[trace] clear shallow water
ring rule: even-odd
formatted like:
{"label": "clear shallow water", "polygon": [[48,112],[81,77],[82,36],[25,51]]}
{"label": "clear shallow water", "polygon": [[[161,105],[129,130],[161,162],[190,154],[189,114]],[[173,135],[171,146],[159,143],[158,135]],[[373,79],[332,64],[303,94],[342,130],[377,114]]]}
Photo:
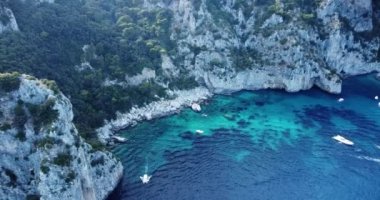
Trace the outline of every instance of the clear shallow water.
{"label": "clear shallow water", "polygon": [[[271,90],[237,93],[231,96],[218,96],[202,107],[202,114],[196,113],[188,109],[177,115],[142,123],[136,127],[125,130],[121,134],[129,139],[128,143],[116,147],[113,151],[121,160],[125,167],[125,175],[120,185],[109,199],[154,199],[173,200],[182,199],[186,200],[201,199],[215,200],[232,199],[325,199],[380,199],[380,109],[373,97],[380,94],[380,82],[369,76],[346,80],[342,94],[338,96],[328,94],[316,89],[293,94]],[[343,146],[330,138],[339,133],[356,143],[354,147]],[[139,178],[147,169],[153,176],[149,184],[142,184]],[[195,134],[196,129],[204,130],[204,134]],[[346,98],[343,103],[336,102],[339,97]]]}

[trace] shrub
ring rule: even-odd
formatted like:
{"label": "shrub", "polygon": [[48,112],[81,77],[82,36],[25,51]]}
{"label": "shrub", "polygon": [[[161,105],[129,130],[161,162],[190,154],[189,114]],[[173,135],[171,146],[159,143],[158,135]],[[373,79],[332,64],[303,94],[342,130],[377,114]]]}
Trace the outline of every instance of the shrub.
{"label": "shrub", "polygon": [[284,38],[280,40],[280,44],[283,45],[287,43],[288,39],[286,38]]}
{"label": "shrub", "polygon": [[301,17],[305,22],[309,23],[313,23],[315,19],[315,15],[312,13],[303,13],[301,16]]}
{"label": "shrub", "polygon": [[33,195],[28,195],[26,196],[26,200],[40,200],[40,198],[41,196],[37,194],[31,194]]}
{"label": "shrub", "polygon": [[231,50],[231,55],[233,63],[233,67],[238,71],[242,71],[248,69],[249,69],[256,63],[260,63],[262,62],[262,58],[260,53],[257,50],[249,48],[239,48],[241,49],[236,48]]}
{"label": "shrub", "polygon": [[102,143],[96,138],[89,138],[86,142],[91,145],[92,149],[91,148],[91,152],[101,151],[105,151],[106,150],[106,146]]}
{"label": "shrub", "polygon": [[169,84],[169,88],[173,89],[186,90],[194,88],[200,85],[198,83],[193,76],[189,77],[183,76],[183,75],[178,78],[174,80],[172,80]]}
{"label": "shrub", "polygon": [[57,142],[54,138],[50,137],[46,137],[36,142],[36,146],[39,148],[48,148],[48,149],[52,148],[53,145],[57,143]]}
{"label": "shrub", "polygon": [[5,123],[1,125],[0,128],[1,131],[6,131],[10,129],[11,129],[11,125],[9,123]]}
{"label": "shrub", "polygon": [[76,177],[76,173],[74,171],[70,171],[67,175],[65,179],[65,182],[68,183],[72,182],[75,178]]}
{"label": "shrub", "polygon": [[31,114],[33,114],[34,125],[35,127],[35,131],[37,131],[43,126],[45,126],[51,124],[58,116],[58,111],[53,109],[55,102],[55,100],[53,99],[48,99],[44,104],[40,105],[28,104],[27,106]]}
{"label": "shrub", "polygon": [[27,119],[27,117],[23,106],[23,102],[18,102],[18,103],[14,109],[15,118],[14,119],[14,123],[17,128],[22,128],[25,123],[26,123]]}
{"label": "shrub", "polygon": [[16,72],[12,72],[14,73],[6,73],[0,74],[0,90],[7,92],[9,92],[18,89],[20,85],[20,78],[19,80],[20,74]]}
{"label": "shrub", "polygon": [[12,170],[5,168],[3,168],[5,172],[5,175],[9,177],[10,181],[8,184],[8,186],[15,187],[17,182],[18,177],[17,176]]}
{"label": "shrub", "polygon": [[19,130],[21,131],[18,131],[15,137],[21,141],[23,142],[26,141],[26,134],[23,130]]}
{"label": "shrub", "polygon": [[60,153],[57,155],[58,156],[54,158],[53,162],[55,165],[62,166],[69,166],[71,164],[72,156],[68,153]]}
{"label": "shrub", "polygon": [[275,1],[275,3],[273,5],[269,6],[269,10],[272,14],[273,13],[279,14],[283,12],[283,11],[282,9],[279,1]]}
{"label": "shrub", "polygon": [[1,14],[0,15],[0,22],[4,25],[8,24],[10,21],[10,19],[8,15],[4,13],[3,13]]}
{"label": "shrub", "polygon": [[44,79],[41,80],[43,84],[47,86],[48,88],[54,92],[54,94],[58,94],[59,92],[59,88],[55,81]]}
{"label": "shrub", "polygon": [[226,26],[230,25],[234,25],[238,23],[238,21],[235,21],[233,16],[230,13],[223,10],[223,2],[219,0],[207,0],[206,3],[207,8],[211,14],[212,14],[213,18],[218,25]]}
{"label": "shrub", "polygon": [[40,169],[42,173],[47,174],[49,173],[50,169],[49,167],[45,165],[41,165]]}
{"label": "shrub", "polygon": [[105,161],[105,160],[103,156],[100,156],[100,157],[91,161],[91,166],[93,167],[99,165],[104,165]]}

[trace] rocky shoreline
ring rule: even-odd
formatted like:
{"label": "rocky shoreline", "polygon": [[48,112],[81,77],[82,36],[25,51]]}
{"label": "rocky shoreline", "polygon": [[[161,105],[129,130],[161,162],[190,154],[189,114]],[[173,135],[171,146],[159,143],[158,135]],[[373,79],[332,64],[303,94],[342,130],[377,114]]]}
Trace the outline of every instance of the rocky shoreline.
{"label": "rocky shoreline", "polygon": [[[371,33],[377,23],[376,18],[371,18],[378,13],[371,0],[359,0],[354,2],[334,1],[321,1],[312,15],[313,19],[321,21],[310,26],[298,9],[286,10],[287,14],[295,16],[287,20],[281,15],[273,13],[266,20],[259,18],[268,14],[266,10],[259,6],[254,6],[251,15],[245,16],[236,4],[233,9],[234,1],[229,0],[221,4],[221,10],[210,10],[203,0],[195,10],[194,3],[188,0],[181,0],[168,3],[161,1],[152,1],[146,0],[143,5],[148,9],[163,8],[172,11],[174,15],[172,25],[177,31],[171,32],[171,38],[178,42],[178,55],[166,55],[162,64],[164,69],[176,69],[172,61],[177,57],[181,58],[182,64],[196,79],[200,83],[206,87],[202,95],[189,91],[178,92],[178,97],[174,99],[155,102],[142,108],[135,108],[127,113],[117,115],[117,119],[106,123],[102,128],[98,129],[99,138],[104,144],[116,132],[140,121],[173,114],[183,107],[215,94],[228,94],[242,90],[275,89],[283,89],[289,92],[294,92],[311,89],[314,85],[327,92],[335,94],[341,93],[343,78],[380,71],[380,64],[378,56],[380,41],[378,36],[374,34],[368,38],[365,33]],[[236,56],[233,49],[243,50],[238,55],[238,59],[247,59],[256,60],[249,66],[237,66],[245,69],[236,69]],[[222,12],[235,20],[236,25],[231,25],[228,20],[220,23],[218,12]],[[250,49],[255,49],[254,57],[239,55]],[[283,11],[285,5],[279,1],[278,8]],[[260,26],[256,25],[260,20],[264,23]]]}
{"label": "rocky shoreline", "polygon": [[104,126],[98,129],[97,130],[98,138],[103,144],[112,143],[112,137],[116,132],[126,128],[130,126],[133,126],[140,122],[144,120],[149,120],[173,114],[178,112],[184,107],[189,107],[195,102],[201,102],[208,99],[214,95],[206,88],[204,87],[200,87],[189,90],[174,91],[169,94],[172,98],[170,99],[162,99],[159,101],[153,102],[143,107],[138,108],[134,106],[129,112],[125,113],[117,113],[117,119],[106,122]]}
{"label": "rocky shoreline", "polygon": [[[305,76],[305,74],[298,74],[296,78],[286,79],[279,77],[267,76],[268,79],[261,79],[249,82],[249,77],[258,77],[254,74],[259,74],[257,71],[244,74],[245,78],[238,77],[234,80],[243,80],[243,82],[232,82],[231,84],[218,87],[212,86],[211,83],[208,83],[209,88],[201,87],[185,91],[174,91],[171,95],[176,97],[172,99],[164,99],[139,108],[133,107],[130,112],[124,113],[117,113],[117,118],[111,121],[107,121],[103,127],[96,130],[100,141],[104,144],[113,144],[112,137],[119,131],[135,125],[140,122],[166,116],[177,113],[185,107],[191,108],[194,103],[200,103],[210,98],[216,94],[229,94],[243,90],[278,89],[283,89],[289,92],[298,92],[298,91],[311,89],[313,86],[317,86],[321,89],[332,94],[337,94],[341,93],[342,85],[343,81],[337,76],[331,78],[317,79],[312,76]],[[364,73],[359,72],[354,75],[361,75],[371,73],[371,71]],[[379,74],[374,75],[379,78]]]}

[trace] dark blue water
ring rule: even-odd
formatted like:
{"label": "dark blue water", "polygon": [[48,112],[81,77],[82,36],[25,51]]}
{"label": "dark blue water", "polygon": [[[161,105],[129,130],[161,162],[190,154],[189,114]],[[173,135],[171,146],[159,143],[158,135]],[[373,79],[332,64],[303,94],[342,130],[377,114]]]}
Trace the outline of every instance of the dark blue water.
{"label": "dark blue water", "polygon": [[[121,160],[125,167],[125,174],[121,183],[110,199],[152,199],[173,200],[182,199],[186,200],[199,199],[215,200],[232,199],[335,199],[380,199],[380,109],[374,96],[380,95],[380,83],[371,76],[364,76],[346,80],[342,95],[330,95],[317,89],[293,94],[272,90],[237,93],[231,96],[216,96],[209,104],[204,106],[201,114],[186,110],[177,115],[143,123],[133,128],[123,131],[121,134],[129,139],[128,143],[115,147],[114,152]],[[352,148],[338,143],[331,138],[338,133],[356,143]],[[153,176],[149,184],[142,184],[139,178],[146,171]],[[341,104],[336,101],[341,97],[346,99]],[[198,129],[203,130],[204,134],[194,133]]]}

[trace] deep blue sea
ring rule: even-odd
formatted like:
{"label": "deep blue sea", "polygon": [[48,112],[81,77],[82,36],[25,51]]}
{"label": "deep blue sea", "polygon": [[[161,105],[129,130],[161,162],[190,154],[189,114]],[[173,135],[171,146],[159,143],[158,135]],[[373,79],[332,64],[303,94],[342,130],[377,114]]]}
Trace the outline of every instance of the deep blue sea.
{"label": "deep blue sea", "polygon": [[[266,90],[251,92],[241,92],[228,96],[216,96],[205,105],[201,113],[196,113],[188,109],[176,115],[142,123],[135,127],[122,131],[121,135],[129,139],[127,143],[115,147],[113,151],[122,162],[125,168],[124,178],[115,192],[111,195],[110,199],[147,200],[216,200],[291,199],[310,200],[314,199],[359,200],[380,200],[380,107],[374,97],[380,94],[380,82],[371,75],[344,80],[343,94],[337,95],[328,94],[318,89],[296,93],[289,93],[279,90]],[[331,138],[338,133],[356,144],[352,147],[339,143]],[[148,184],[143,184],[139,178],[146,172],[153,176]],[[338,103],[337,98],[345,98],[344,102]],[[195,130],[203,130],[204,134],[198,134]]]}

